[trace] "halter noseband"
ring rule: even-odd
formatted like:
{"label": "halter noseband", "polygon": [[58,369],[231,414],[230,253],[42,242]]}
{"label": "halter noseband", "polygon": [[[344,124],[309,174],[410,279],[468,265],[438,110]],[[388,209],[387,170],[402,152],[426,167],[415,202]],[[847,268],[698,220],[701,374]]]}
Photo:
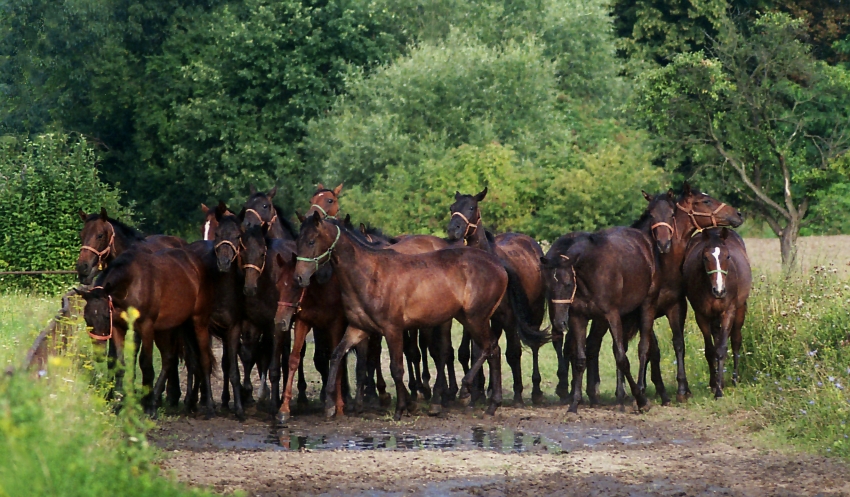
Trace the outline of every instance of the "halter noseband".
{"label": "halter noseband", "polygon": [[[240,252],[240,248],[235,245],[235,244],[228,240],[223,240],[214,245],[214,250],[217,254],[218,250],[221,245],[229,245],[233,251],[233,255],[230,260],[231,264],[238,257]],[[241,239],[240,244],[241,246]]]}
{"label": "halter noseband", "polygon": [[[104,336],[105,335],[97,335],[89,331],[88,333],[91,338],[100,341],[105,341],[110,339],[113,335],[113,320],[114,306],[113,301],[111,295],[107,294],[109,314],[109,334]],[[99,289],[103,290],[103,286],[97,286],[92,288],[92,290]]]}
{"label": "halter noseband", "polygon": [[711,274],[720,273],[725,275],[728,274],[728,270],[724,270],[719,268],[718,269],[706,271],[707,274]]}
{"label": "halter noseband", "polygon": [[[574,266],[570,266],[573,274],[574,284],[572,293],[570,299],[551,299],[550,302],[554,304],[570,304],[570,305],[574,302],[577,289],[577,278]],[[561,257],[567,258],[567,257],[561,254]]]}
{"label": "halter noseband", "polygon": [[654,234],[655,229],[659,227],[664,227],[670,230],[671,234],[671,237],[674,237],[676,232],[673,226],[665,222],[657,222],[651,226],[651,231]]}
{"label": "halter noseband", "polygon": [[[478,213],[478,221],[474,224],[462,213],[458,211],[452,213],[452,217],[459,216],[467,223],[466,228],[463,235],[464,243],[466,243],[466,238],[474,234],[477,229],[478,225],[481,221],[480,210],[476,209]],[[470,232],[470,228],[473,230]]]}
{"label": "halter noseband", "polygon": [[253,213],[257,217],[260,222],[261,227],[271,226],[277,219],[277,213],[274,214],[270,221],[264,221],[261,215],[254,209],[249,208],[245,210],[245,213]]}
{"label": "halter noseband", "polygon": [[324,218],[329,218],[336,219],[336,217],[334,216],[329,215],[320,205],[316,204],[312,204],[310,208],[314,207],[320,211],[326,217]]}
{"label": "halter noseband", "polygon": [[300,295],[298,300],[296,302],[292,302],[278,301],[277,306],[278,307],[277,312],[281,312],[282,308],[287,307],[294,308],[294,315],[296,315],[300,312],[301,308],[301,304],[305,295],[307,287],[304,287]]}
{"label": "halter noseband", "polygon": [[318,256],[313,258],[296,256],[296,260],[299,261],[312,262],[316,264],[316,270],[318,270],[320,266],[324,264],[319,261],[326,256],[330,261],[330,256],[337,243],[340,238],[341,234],[341,230],[339,226],[335,226],[337,227],[337,233],[336,237],[334,241],[328,249],[323,253]]}
{"label": "halter noseband", "polygon": [[110,237],[109,241],[106,246],[103,250],[99,251],[92,247],[87,245],[83,245],[79,251],[87,250],[95,254],[98,258],[98,270],[102,270],[104,266],[103,264],[104,260],[112,251],[114,247],[115,233],[114,226],[110,222],[106,221],[106,223],[110,229]]}

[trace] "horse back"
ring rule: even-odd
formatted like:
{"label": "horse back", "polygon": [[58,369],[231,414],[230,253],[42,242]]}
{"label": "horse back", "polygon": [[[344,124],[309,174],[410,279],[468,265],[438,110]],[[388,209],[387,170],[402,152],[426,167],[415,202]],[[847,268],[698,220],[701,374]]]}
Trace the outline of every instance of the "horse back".
{"label": "horse back", "polygon": [[152,235],[146,237],[144,243],[149,246],[152,251],[156,252],[156,251],[168,248],[181,248],[187,245],[185,241],[178,237],[166,235]]}
{"label": "horse back", "polygon": [[406,235],[396,243],[388,246],[385,248],[402,254],[413,255],[439,250],[449,247],[449,242],[441,238],[430,235]]}
{"label": "horse back", "polygon": [[517,233],[503,233],[495,237],[495,244],[496,254],[506,268],[510,269],[518,276],[521,284],[531,303],[543,296],[543,290],[544,284],[540,264],[540,258],[544,255],[540,245],[532,238],[526,235]]}

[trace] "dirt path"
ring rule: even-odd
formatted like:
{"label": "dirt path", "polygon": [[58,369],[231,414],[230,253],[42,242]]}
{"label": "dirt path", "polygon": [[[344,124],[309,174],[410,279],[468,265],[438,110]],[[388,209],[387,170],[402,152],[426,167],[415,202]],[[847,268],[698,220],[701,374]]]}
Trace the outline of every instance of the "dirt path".
{"label": "dirt path", "polygon": [[481,419],[479,410],[451,409],[443,418],[407,417],[397,424],[386,416],[374,414],[327,421],[315,414],[296,416],[286,429],[273,430],[266,415],[253,414],[244,425],[226,414],[210,420],[175,417],[165,419],[153,435],[154,441],[171,455],[162,465],[183,481],[225,492],[240,490],[257,496],[310,495],[382,496],[395,495],[603,495],[607,496],[796,495],[850,495],[850,470],[844,463],[820,457],[762,449],[735,423],[681,408],[656,406],[647,414],[622,413],[611,407],[581,409],[579,415],[568,415],[562,406],[502,408],[493,419]]}

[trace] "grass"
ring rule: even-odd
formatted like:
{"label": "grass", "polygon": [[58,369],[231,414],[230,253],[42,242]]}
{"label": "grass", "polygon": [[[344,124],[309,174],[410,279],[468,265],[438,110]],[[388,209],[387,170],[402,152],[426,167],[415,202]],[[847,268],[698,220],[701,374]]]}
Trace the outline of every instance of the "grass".
{"label": "grass", "polygon": [[[161,496],[208,495],[205,491],[189,489],[161,475],[156,464],[158,453],[146,442],[145,433],[151,424],[141,414],[134,396],[128,395],[124,409],[117,415],[104,399],[103,364],[95,355],[79,321],[68,324],[79,338],[71,341],[68,355],[50,359],[47,375],[37,380],[26,374],[0,378],[0,459],[0,497],[45,495],[68,496]],[[59,298],[43,298],[20,295],[5,295],[0,297],[0,361],[5,364],[19,362],[32,339],[55,312]]]}

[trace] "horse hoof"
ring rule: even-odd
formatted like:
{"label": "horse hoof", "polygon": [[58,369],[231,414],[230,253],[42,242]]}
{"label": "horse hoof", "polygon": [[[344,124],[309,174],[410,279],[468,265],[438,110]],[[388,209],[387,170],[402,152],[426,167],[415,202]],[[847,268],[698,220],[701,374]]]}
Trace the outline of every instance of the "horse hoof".
{"label": "horse hoof", "polygon": [[678,403],[687,403],[688,399],[688,396],[684,394],[677,394],[676,398]]}
{"label": "horse hoof", "polygon": [[237,410],[237,411],[235,414],[236,417],[239,422],[245,422],[246,418],[244,411],[241,411]]}
{"label": "horse hoof", "polygon": [[662,406],[667,407],[671,405],[671,401],[668,397],[668,399],[663,399],[662,402]]}
{"label": "horse hoof", "polygon": [[715,393],[715,399],[718,399],[723,397],[724,395],[722,391],[723,390],[717,389]]}
{"label": "horse hoof", "polygon": [[297,406],[302,407],[306,407],[309,405],[309,401],[306,395],[306,394],[302,395],[299,395],[297,399]]}
{"label": "horse hoof", "polygon": [[275,416],[275,420],[278,426],[285,426],[290,418],[290,413],[282,412],[278,412]]}
{"label": "horse hoof", "polygon": [[438,403],[432,403],[428,412],[429,417],[430,416],[439,416],[442,412],[442,406]]}
{"label": "horse hoof", "polygon": [[577,414],[578,404],[577,402],[573,402],[568,409],[568,413]]}
{"label": "horse hoof", "polygon": [[544,400],[544,396],[542,392],[537,392],[532,394],[531,400],[533,405],[540,405],[544,404],[545,398]]}
{"label": "horse hoof", "polygon": [[325,417],[329,419],[334,417],[335,416],[337,411],[336,406],[333,406],[325,408]]}
{"label": "horse hoof", "polygon": [[495,414],[499,406],[499,404],[492,403],[486,410],[485,409],[484,415],[488,417],[492,417],[496,415]]}
{"label": "horse hoof", "polygon": [[402,415],[401,411],[396,410],[395,415],[394,413],[393,420],[396,421],[400,421],[402,416]]}
{"label": "horse hoof", "polygon": [[643,399],[643,402],[639,401],[641,400],[636,400],[639,414],[640,413],[645,413],[650,411],[651,409],[651,403],[647,400],[649,399]]}
{"label": "horse hoof", "polygon": [[513,402],[513,406],[516,407],[524,407],[525,405],[524,401],[521,394],[516,394],[514,397]]}
{"label": "horse hoof", "polygon": [[391,396],[387,393],[384,393],[379,395],[379,404],[381,408],[388,408],[391,404],[392,400]]}
{"label": "horse hoof", "polygon": [[467,407],[471,405],[471,396],[467,394],[466,396],[461,395],[457,400],[458,404],[463,407]]}
{"label": "horse hoof", "polygon": [[417,403],[415,402],[411,402],[408,404],[407,411],[411,416],[418,416],[419,414],[419,408]]}
{"label": "horse hoof", "polygon": [[421,393],[425,401],[432,399],[432,390],[427,386],[423,386],[420,390]]}

